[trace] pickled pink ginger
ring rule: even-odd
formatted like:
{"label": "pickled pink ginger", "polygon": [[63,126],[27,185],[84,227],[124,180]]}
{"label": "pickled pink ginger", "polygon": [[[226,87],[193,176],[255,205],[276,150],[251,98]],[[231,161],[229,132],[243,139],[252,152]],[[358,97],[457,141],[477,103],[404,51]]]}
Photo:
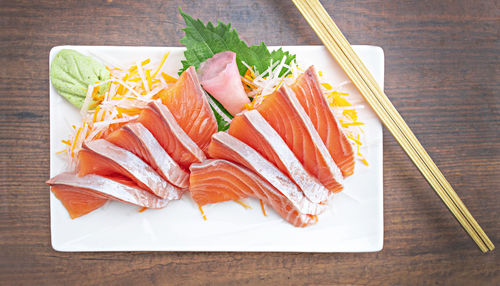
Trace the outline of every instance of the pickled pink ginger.
{"label": "pickled pink ginger", "polygon": [[211,58],[202,63],[199,68],[198,72],[200,79],[200,83],[205,90],[209,93],[226,108],[227,111],[234,116],[243,110],[246,104],[251,102],[245,92],[236,63],[236,54],[231,51],[225,51],[216,54]]}

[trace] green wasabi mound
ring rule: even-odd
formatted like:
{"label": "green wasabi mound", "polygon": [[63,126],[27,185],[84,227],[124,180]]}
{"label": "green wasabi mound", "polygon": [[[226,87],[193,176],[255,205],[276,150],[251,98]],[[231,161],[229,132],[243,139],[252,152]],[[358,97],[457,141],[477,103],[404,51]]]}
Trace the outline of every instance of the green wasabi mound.
{"label": "green wasabi mound", "polygon": [[[94,84],[99,81],[104,81],[110,78],[109,71],[101,64],[92,58],[84,55],[74,50],[64,49],[57,54],[50,65],[50,79],[54,87],[60,95],[67,99],[70,103],[79,108],[81,108],[85,99],[89,85]],[[99,86],[98,95],[104,94],[109,88],[109,83]]]}

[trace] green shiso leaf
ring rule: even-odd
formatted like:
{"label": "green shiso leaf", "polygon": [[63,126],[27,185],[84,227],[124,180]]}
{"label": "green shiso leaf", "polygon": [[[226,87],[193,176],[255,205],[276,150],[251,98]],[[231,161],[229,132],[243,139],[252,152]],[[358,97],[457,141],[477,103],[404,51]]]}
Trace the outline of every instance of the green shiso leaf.
{"label": "green shiso leaf", "polygon": [[[179,11],[187,26],[183,29],[185,36],[181,39],[180,43],[186,46],[185,58],[182,62],[183,66],[179,72],[179,75],[190,66],[198,68],[201,63],[210,58],[215,54],[224,51],[232,51],[236,53],[236,60],[240,74],[244,75],[247,69],[243,62],[252,67],[255,67],[256,72],[262,73],[268,68],[271,62],[281,61],[286,56],[285,64],[289,64],[295,59],[295,55],[291,54],[280,49],[270,52],[265,44],[262,42],[258,45],[248,46],[245,42],[240,39],[236,30],[232,28],[230,23],[225,24],[219,21],[215,27],[210,21],[205,25],[201,20],[193,18],[179,9]],[[283,69],[280,74],[284,73]]]}
{"label": "green shiso leaf", "polygon": [[[207,93],[207,94],[210,98],[211,101],[210,106],[212,110],[214,113],[218,126],[218,131],[225,131],[229,128],[230,124],[231,121],[233,117],[214,97]],[[230,120],[225,120],[228,119]]]}

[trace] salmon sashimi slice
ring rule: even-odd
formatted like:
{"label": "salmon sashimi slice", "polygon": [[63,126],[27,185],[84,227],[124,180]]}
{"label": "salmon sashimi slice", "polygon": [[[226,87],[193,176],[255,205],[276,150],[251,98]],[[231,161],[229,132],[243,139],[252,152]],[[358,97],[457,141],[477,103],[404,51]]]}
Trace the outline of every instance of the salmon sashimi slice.
{"label": "salmon sashimi slice", "polygon": [[164,105],[156,101],[154,101],[149,103],[147,108],[142,111],[138,119],[138,121],[146,127],[153,135],[168,154],[183,168],[187,171],[191,163],[202,162],[206,157],[202,150],[196,144],[183,130],[179,125],[168,108]]}
{"label": "salmon sashimi slice", "polygon": [[294,182],[289,179],[287,175],[284,174],[255,150],[241,141],[225,132],[219,132],[212,135],[212,140],[207,150],[210,157],[216,159],[224,159],[241,165],[251,170],[269,183],[288,199],[301,213],[315,215],[319,214],[326,209],[326,205],[311,202],[298,187]]}
{"label": "salmon sashimi slice", "polygon": [[103,139],[99,139],[84,144],[78,154],[78,162],[79,176],[84,176],[90,174],[95,174],[103,176],[109,176],[120,175],[130,179],[140,187],[149,191],[161,198],[173,200],[181,197],[183,191],[167,182],[156,173],[153,168],[132,153],[109,142]]}
{"label": "salmon sashimi slice", "polygon": [[177,164],[167,152],[162,147],[148,129],[138,122],[134,122],[127,124],[110,134],[106,139],[108,141],[135,154],[136,155],[145,162],[149,164],[159,175],[172,184],[180,188],[187,188],[189,185],[189,174]]}
{"label": "salmon sashimi slice", "polygon": [[65,186],[58,185],[54,185],[50,188],[52,192],[56,197],[61,202],[68,212],[71,218],[74,219],[80,217],[89,213],[99,208],[105,204],[109,199],[82,192],[75,191],[70,189]]}
{"label": "salmon sashimi slice", "polygon": [[48,180],[47,184],[51,185],[53,190],[55,188],[60,192],[67,192],[71,194],[77,193],[83,195],[90,196],[94,196],[105,200],[110,199],[119,201],[143,207],[156,209],[165,207],[171,199],[160,198],[149,192],[136,186],[121,183],[106,177],[93,174],[83,176],[79,176],[74,173],[64,172]]}
{"label": "salmon sashimi slice", "polygon": [[259,112],[265,119],[283,139],[299,160],[304,166],[306,170],[316,177],[327,189],[333,192],[337,192],[343,189],[342,183],[343,177],[341,172],[332,158],[325,145],[294,93],[290,88],[285,85],[274,93],[265,98],[257,108]]}
{"label": "salmon sashimi slice", "polygon": [[176,83],[170,88],[160,92],[160,97],[162,101],[169,109],[180,126],[197,145],[204,151],[210,142],[211,135],[218,131],[216,119],[210,106],[205,92],[200,85],[194,66],[191,66],[181,74]]}
{"label": "salmon sashimi slice", "polygon": [[353,174],[355,165],[354,152],[352,146],[341,129],[340,125],[328,103],[321,89],[320,84],[313,66],[311,66],[303,74],[298,77],[296,81],[291,87],[295,93],[297,98],[310,118],[313,124],[335,162],[341,171],[344,177],[349,176]]}
{"label": "salmon sashimi slice", "polygon": [[315,203],[323,202],[327,200],[329,195],[328,191],[317,179],[307,172],[301,163],[279,135],[257,110],[251,110],[234,117],[228,130],[229,134],[247,144],[258,152],[281,171],[289,176],[300,188],[308,199]]}
{"label": "salmon sashimi slice", "polygon": [[293,225],[299,227],[307,226],[316,223],[317,220],[311,215],[302,214],[287,197],[257,175],[246,168],[231,162],[224,160],[217,159],[213,160],[207,160],[202,163],[197,163],[190,166],[190,191],[193,199],[201,206],[206,204],[251,197],[259,199],[271,207],[283,218]]}

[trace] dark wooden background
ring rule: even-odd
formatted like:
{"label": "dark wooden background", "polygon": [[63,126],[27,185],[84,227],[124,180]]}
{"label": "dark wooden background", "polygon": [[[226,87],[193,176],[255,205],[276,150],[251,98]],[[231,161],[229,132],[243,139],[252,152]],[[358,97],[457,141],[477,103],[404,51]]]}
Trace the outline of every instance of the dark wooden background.
{"label": "dark wooden background", "polygon": [[[320,44],[319,40],[290,1],[120,1],[2,1],[0,8],[0,284],[49,285],[109,284],[132,285],[155,284],[290,284],[392,284],[500,285],[500,261],[498,251],[483,255],[450,214],[389,133],[384,131],[384,199],[385,230],[384,249],[377,253],[345,254],[253,253],[59,253],[50,248],[49,193],[44,181],[49,177],[48,55],[51,47],[64,44],[87,45],[179,46],[183,24],[176,9],[179,5],[187,12],[206,21],[219,19],[232,22],[245,40],[252,44],[263,41],[270,45]],[[493,242],[500,246],[500,75],[500,8],[497,0],[467,1],[394,1],[325,1],[324,5],[353,44],[371,44],[383,47],[386,58],[386,92]]]}

